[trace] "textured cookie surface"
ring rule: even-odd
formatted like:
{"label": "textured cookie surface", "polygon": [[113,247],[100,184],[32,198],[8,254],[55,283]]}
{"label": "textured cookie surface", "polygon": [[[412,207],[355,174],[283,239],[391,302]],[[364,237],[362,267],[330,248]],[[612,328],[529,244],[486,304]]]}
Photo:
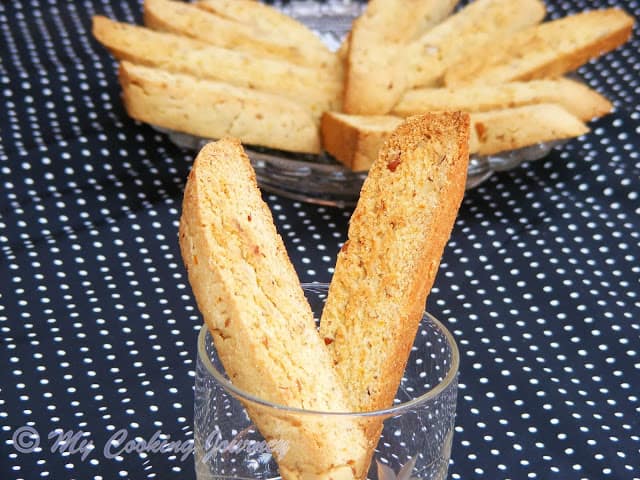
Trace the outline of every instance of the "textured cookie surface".
{"label": "textured cookie surface", "polygon": [[155,125],[205,138],[214,139],[231,136],[241,139],[245,144],[260,145],[295,152],[318,153],[320,149],[319,130],[311,110],[290,100],[274,95],[218,82],[123,61],[120,65],[119,79],[123,92],[123,101],[128,114],[135,119]]}
{"label": "textured cookie surface", "polygon": [[[237,140],[224,139],[204,147],[195,161],[185,189],[179,236],[181,251],[195,298],[227,374],[234,385],[255,396],[277,404],[317,411],[350,411],[351,407],[345,396],[327,350],[318,333],[314,319],[282,241],[276,231],[270,211],[261,198],[252,167]],[[247,406],[250,415],[265,439],[285,442],[288,447],[286,454],[277,460],[283,477],[289,479],[345,479],[360,478],[366,473],[367,447],[360,426],[348,419],[295,415],[254,406]]]}
{"label": "textured cookie surface", "polygon": [[352,399],[360,410],[372,410],[390,407],[394,398],[425,306],[426,297],[433,283],[445,245],[448,240],[464,192],[468,162],[469,116],[461,113],[442,113],[411,117],[397,128],[383,146],[370,170],[349,225],[348,239],[339,254],[326,305],[321,320],[321,333],[332,352],[334,361]]}

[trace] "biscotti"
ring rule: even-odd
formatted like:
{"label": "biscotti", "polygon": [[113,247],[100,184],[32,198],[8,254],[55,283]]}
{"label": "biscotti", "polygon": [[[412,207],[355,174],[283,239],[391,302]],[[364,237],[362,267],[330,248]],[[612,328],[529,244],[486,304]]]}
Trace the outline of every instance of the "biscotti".
{"label": "biscotti", "polygon": [[318,70],[280,61],[260,58],[250,54],[218,47],[187,37],[166,32],[160,32],[134,25],[114,21],[102,16],[93,16],[93,36],[111,51],[117,59],[192,75],[200,78],[223,82],[242,87],[279,95],[307,106],[318,118],[323,111],[341,108],[342,83],[336,79],[318,78]]}
{"label": "biscotti", "polygon": [[[238,140],[224,139],[205,146],[197,156],[186,184],[179,233],[180,248],[194,295],[228,377],[237,388],[266,401],[299,409],[329,412],[353,411],[352,405],[342,388],[328,351],[317,331],[313,315],[302,290],[281,238],[277,233],[269,208],[262,200],[253,169]],[[368,447],[361,427],[348,418],[295,414],[254,406],[246,406],[250,416],[265,438],[280,441],[288,446],[286,453],[277,457],[281,476],[287,480],[364,479],[368,466]]]}
{"label": "biscotti", "polygon": [[409,87],[436,86],[442,83],[445,71],[452,65],[465,66],[469,59],[477,55],[477,47],[489,44],[499,45],[505,36],[540,23],[547,14],[543,0],[475,0],[430,30],[410,45],[406,55],[410,62],[407,71]]}
{"label": "biscotti", "polygon": [[119,78],[123,93],[123,101],[128,114],[135,119],[157,126],[210,139],[217,139],[228,135],[240,138],[244,143],[269,147],[293,152],[316,153],[320,151],[319,129],[314,116],[308,108],[278,96],[213,81],[203,80],[184,74],[172,73],[159,69],[137,65],[124,61],[120,65]]}
{"label": "biscotti", "polygon": [[287,42],[286,38],[260,35],[252,26],[233,21],[199,8],[194,4],[173,0],[144,0],[144,23],[150,28],[167,31],[195,38],[220,47],[232,49],[263,57],[285,61],[300,65],[323,70],[325,75],[331,75],[338,79],[342,74],[342,66],[335,54],[326,50],[322,50],[303,44]]}
{"label": "biscotti", "polygon": [[[467,53],[477,45],[539,23],[545,16],[544,3],[540,0],[524,0],[517,2],[510,0],[476,0],[431,28],[410,42],[400,43],[384,37],[385,27],[374,22],[377,17],[364,15],[355,21],[351,33],[345,78],[343,109],[346,113],[361,114],[387,114],[407,89],[422,86],[434,86],[440,82],[448,66],[463,61]],[[408,29],[409,35],[415,30]]]}
{"label": "biscotti", "polygon": [[577,137],[589,132],[589,126],[560,106],[555,104],[534,104],[508,109],[477,113],[471,114],[471,126],[470,151],[480,155],[492,155],[498,153],[522,148],[540,143],[550,142]]}
{"label": "biscotti", "polygon": [[404,83],[396,77],[403,77],[406,61],[403,56],[406,44],[445,18],[455,6],[456,0],[370,0],[362,15],[354,21],[349,37],[346,53],[346,64],[344,98],[344,112],[356,114],[374,114],[387,112],[404,89]]}
{"label": "biscotti", "polygon": [[499,84],[466,85],[453,88],[426,88],[410,90],[406,92],[391,113],[403,117],[427,111],[443,111],[458,110],[470,112],[479,112],[509,108],[530,104],[547,103],[558,104],[583,121],[587,121],[603,116],[612,110],[612,104],[603,96],[583,83],[565,78],[534,80],[527,82],[511,82]]}
{"label": "biscotti", "polygon": [[313,48],[322,52],[326,55],[331,52],[319,36],[302,23],[267,4],[254,0],[200,0],[195,3],[197,7],[238,23],[250,26],[263,37],[274,37],[281,41],[286,38],[287,43],[294,45],[303,45],[307,48]]}
{"label": "biscotti", "polygon": [[[543,23],[546,12],[543,0],[471,0],[452,13],[456,0],[370,0],[361,16],[356,19],[337,53],[331,52],[320,38],[305,25],[268,5],[252,0],[143,0],[146,28],[115,22],[97,15],[94,19],[94,34],[119,60],[161,70],[172,79],[166,86],[156,81],[148,92],[162,93],[159,99],[121,78],[129,91],[124,93],[127,111],[146,123],[188,133],[203,132],[208,137],[228,134],[240,137],[244,143],[292,152],[321,153],[320,118],[326,111],[375,116],[389,115],[402,117],[436,111],[492,112],[535,104],[558,104],[583,122],[610,113],[613,104],[585,85],[562,78],[561,74],[628,40],[634,19],[619,9],[591,11]],[[356,170],[367,169],[383,138],[374,118],[363,128],[349,129],[349,122],[328,114],[322,133],[328,151]],[[498,132],[491,142],[475,142],[479,152],[497,153],[506,144],[518,144],[527,140],[517,132],[528,132],[534,136],[554,130],[543,125],[522,129],[515,125],[514,131]],[[189,94],[188,99],[196,104],[180,105],[173,98],[186,96],[183,87],[175,88],[177,77],[182,85],[194,86],[201,95]],[[268,104],[275,104],[276,96],[284,100],[267,116]],[[251,95],[250,91],[272,95],[271,100]],[[584,129],[566,129],[565,135]],[[309,115],[316,128],[310,127]],[[165,95],[170,88],[175,95]],[[221,90],[228,86],[226,97]]]}
{"label": "biscotti", "polygon": [[450,235],[464,191],[468,162],[469,119],[466,113],[441,113],[411,117],[399,126],[384,144],[365,181],[348,229],[348,239],[340,251],[321,320],[320,331],[333,356],[336,367],[357,409],[367,411],[391,406],[404,371],[409,352],[425,308],[426,297],[433,283],[445,245]]}
{"label": "biscotti", "polygon": [[510,81],[557,77],[574,70],[589,60],[616,48],[628,40],[631,34],[634,22],[634,18],[618,8],[587,11],[531,27],[513,35],[498,44],[487,45],[482,54],[476,55],[463,64],[453,65],[446,71],[445,80],[447,86],[458,86],[464,84],[501,83]]}
{"label": "biscotti", "polygon": [[353,171],[365,171],[369,169],[376,158],[382,145],[394,129],[402,123],[403,119],[400,117],[387,115],[375,116],[368,116],[352,115],[335,112],[325,112],[322,118],[321,127],[321,133],[323,148],[336,159]]}
{"label": "biscotti", "polygon": [[[560,106],[553,104],[534,104],[500,110],[472,113],[469,153],[483,155],[492,155],[545,142],[576,137],[589,132],[586,124]],[[321,128],[323,145],[327,152],[350,169],[357,171],[367,171],[377,156],[378,150],[396,127],[402,123],[402,118],[395,116],[358,116],[331,112],[323,114]]]}

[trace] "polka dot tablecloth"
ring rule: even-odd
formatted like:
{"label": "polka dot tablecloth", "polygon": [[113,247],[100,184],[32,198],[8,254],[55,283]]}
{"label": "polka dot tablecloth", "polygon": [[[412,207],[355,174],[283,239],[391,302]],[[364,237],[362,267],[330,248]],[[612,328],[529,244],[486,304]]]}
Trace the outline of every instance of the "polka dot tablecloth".
{"label": "polka dot tablecloth", "polygon": [[[0,479],[194,479],[191,455],[195,339],[201,323],[179,254],[177,232],[182,190],[193,156],[147,126],[133,122],[123,113],[113,59],[90,35],[90,16],[99,13],[123,21],[140,22],[141,8],[137,1],[85,1],[22,0],[0,3],[0,392]],[[493,176],[484,185],[467,193],[428,306],[453,332],[461,349],[462,363],[455,437],[449,474],[451,479],[640,479],[640,155],[640,41],[637,37],[622,49],[580,69],[582,78],[615,101],[616,112],[592,124],[592,132],[553,151],[547,158]],[[345,238],[350,211],[299,203],[265,194],[302,281],[329,281],[337,252]],[[619,4],[638,17],[639,1],[548,1],[552,18],[586,8]],[[155,439],[174,443],[169,453],[124,447]]]}

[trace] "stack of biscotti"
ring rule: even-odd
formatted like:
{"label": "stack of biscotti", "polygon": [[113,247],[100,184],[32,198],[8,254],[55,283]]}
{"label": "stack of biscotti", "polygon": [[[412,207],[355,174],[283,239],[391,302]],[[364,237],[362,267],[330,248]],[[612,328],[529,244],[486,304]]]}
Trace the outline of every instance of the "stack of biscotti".
{"label": "stack of biscotti", "polygon": [[372,114],[388,110],[390,100],[402,93],[406,84],[403,80],[407,69],[406,45],[439,23],[450,14],[457,2],[449,0],[370,0],[363,15],[354,21],[345,47],[346,57],[344,104],[344,111],[356,114]]}
{"label": "stack of biscotti", "polygon": [[[196,158],[185,189],[179,237],[181,251],[193,292],[226,373],[233,384],[249,394],[279,405],[321,412],[368,412],[392,406],[436,272],[464,193],[468,159],[469,122],[467,113],[440,113],[413,117],[402,123],[386,141],[365,182],[349,227],[349,239],[340,252],[319,330],[267,206],[261,198],[252,167],[238,140],[226,139],[206,145]],[[382,427],[381,418],[364,416],[358,421],[354,417],[287,414],[286,409],[261,409],[259,405],[247,404],[248,413],[266,440],[285,442],[289,449],[276,457],[284,480],[364,479]]]}
{"label": "stack of biscotti", "polygon": [[[540,103],[511,108],[471,113],[471,131],[469,143],[469,152],[473,154],[488,155],[517,149],[540,142],[548,142],[576,137],[588,133],[588,127],[578,118],[557,104],[549,103]],[[396,127],[402,123],[403,117],[389,115],[381,116],[362,116],[328,112],[323,115],[322,132],[325,147],[335,158],[354,171],[365,171],[369,169],[376,158],[380,147]]]}
{"label": "stack of biscotti", "polygon": [[[588,132],[588,122],[612,111],[612,103],[587,86],[563,77],[587,62],[628,41],[635,20],[618,7],[589,11],[547,21],[544,0],[474,0],[455,11],[457,0],[370,0],[337,53],[330,51],[313,31],[272,7],[255,0],[144,0],[144,27],[117,22],[98,15],[93,18],[93,34],[120,62],[120,79],[125,107],[131,117],[150,124],[211,139],[232,135],[248,144],[297,153],[329,153],[353,170],[367,169],[376,158],[371,139],[398,119],[385,119],[380,116],[404,117],[427,112],[462,110],[472,114],[476,128],[472,153],[491,155],[548,141],[571,138]],[[367,138],[365,151],[348,150],[354,142],[336,147],[336,139],[351,137]],[[335,121],[333,114],[356,115],[348,121]],[[557,113],[555,122],[530,125]],[[527,122],[527,106],[535,112]],[[335,131],[348,124],[348,131]]]}
{"label": "stack of biscotti", "polygon": [[[455,5],[450,2],[420,0],[416,2],[423,8],[419,15],[414,15],[415,8],[401,7],[402,11],[416,24],[421,25],[420,18],[426,15],[440,20],[428,24],[422,31],[416,32],[417,27],[396,20],[398,7],[390,0],[370,1],[363,15],[354,22],[349,41],[344,94],[344,112],[354,114],[384,114],[389,112],[405,91],[413,87],[433,85],[442,74],[445,65],[470,46],[537,23],[544,17],[545,9],[541,0],[476,0],[453,15],[448,15]],[[398,35],[390,39],[388,32],[393,30],[398,29]],[[371,21],[377,17],[382,17],[385,13],[385,23]]]}
{"label": "stack of biscotti", "polygon": [[403,117],[429,111],[462,110],[472,114],[471,153],[490,155],[539,143],[576,137],[589,131],[587,122],[611,112],[612,106],[608,100],[587,86],[563,77],[588,61],[614,49],[629,39],[634,22],[633,18],[620,9],[612,8],[585,12],[545,22],[545,6],[541,0],[475,0],[417,36],[409,34],[391,44],[396,53],[380,48],[381,56],[373,55],[371,50],[358,47],[357,38],[383,38],[390,26],[378,26],[369,20],[368,10],[355,22],[349,41],[343,48],[346,66],[343,110],[325,113],[321,127],[323,148],[348,167],[357,170],[367,170],[376,158],[376,149]]}
{"label": "stack of biscotti", "polygon": [[322,112],[341,109],[342,85],[342,64],[335,53],[331,52],[314,33],[303,25],[272,8],[251,0],[202,0],[193,4],[174,0],[144,0],[144,27],[114,21],[100,15],[93,17],[93,34],[120,62],[120,79],[125,107],[131,117],[150,124],[211,139],[232,135],[247,143],[293,152],[318,153],[321,148],[318,126]]}
{"label": "stack of biscotti", "polygon": [[527,81],[518,81],[495,84],[466,85],[456,88],[447,87],[415,89],[407,92],[389,115],[376,115],[368,116],[329,112],[324,114],[322,124],[322,134],[324,146],[334,157],[354,171],[367,171],[377,156],[377,152],[384,141],[406,116],[418,111],[444,111],[450,108],[471,112],[471,130],[469,150],[471,154],[490,155],[539,143],[576,137],[589,132],[585,122],[610,112],[612,105],[606,98],[582,83],[564,78]]}

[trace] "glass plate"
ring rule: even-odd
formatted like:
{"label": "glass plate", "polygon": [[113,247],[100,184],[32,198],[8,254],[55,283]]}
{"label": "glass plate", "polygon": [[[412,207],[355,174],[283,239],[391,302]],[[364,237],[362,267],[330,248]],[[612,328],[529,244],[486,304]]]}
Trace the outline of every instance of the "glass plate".
{"label": "glass plate", "polygon": [[[354,172],[345,167],[327,154],[314,155],[298,154],[252,146],[244,146],[256,172],[258,183],[263,190],[300,201],[324,205],[343,207],[350,207],[356,204],[366,172]],[[351,27],[352,20],[360,14],[365,4],[356,0],[328,0],[324,2],[313,0],[293,0],[288,2],[273,2],[275,7],[302,22],[318,33],[329,48],[336,50]],[[525,161],[537,160],[546,156],[552,149],[566,141],[559,141],[540,144],[491,156],[471,156],[467,182],[467,189],[476,187],[490,177],[496,171],[512,169]],[[208,140],[154,126],[158,130],[167,134],[172,142],[183,148],[199,150]]]}

